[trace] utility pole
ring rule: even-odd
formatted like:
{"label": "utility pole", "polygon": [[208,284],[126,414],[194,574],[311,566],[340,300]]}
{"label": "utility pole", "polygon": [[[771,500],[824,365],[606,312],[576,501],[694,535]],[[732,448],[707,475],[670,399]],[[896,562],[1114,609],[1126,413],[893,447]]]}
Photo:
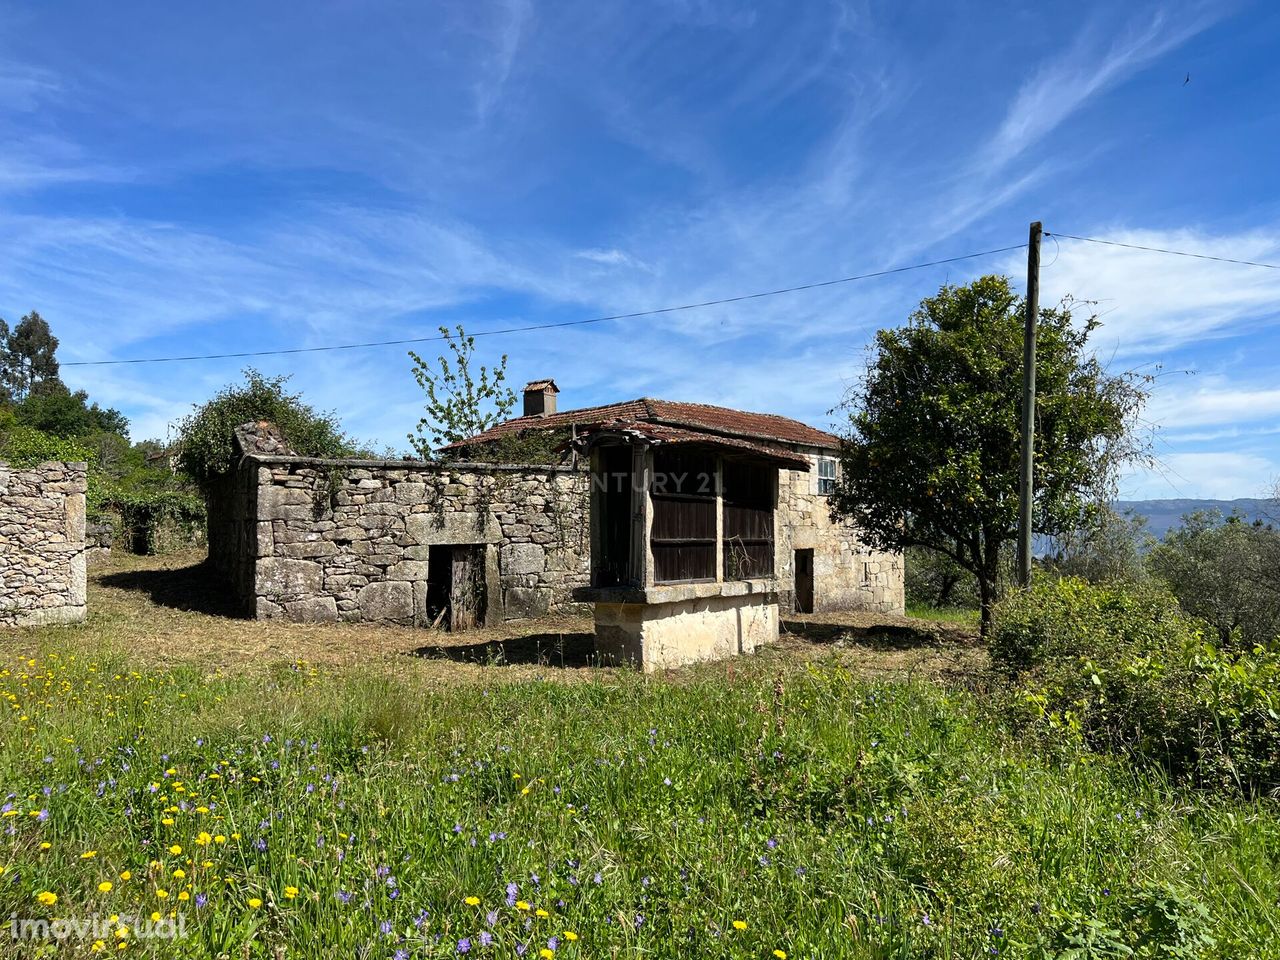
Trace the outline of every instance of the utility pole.
{"label": "utility pole", "polygon": [[1037,221],[1030,224],[1024,341],[1024,366],[1023,387],[1018,552],[1018,581],[1023,588],[1029,587],[1031,582],[1032,535],[1032,508],[1034,492],[1034,466],[1033,459],[1036,395],[1036,349],[1038,314],[1040,259],[1042,224]]}

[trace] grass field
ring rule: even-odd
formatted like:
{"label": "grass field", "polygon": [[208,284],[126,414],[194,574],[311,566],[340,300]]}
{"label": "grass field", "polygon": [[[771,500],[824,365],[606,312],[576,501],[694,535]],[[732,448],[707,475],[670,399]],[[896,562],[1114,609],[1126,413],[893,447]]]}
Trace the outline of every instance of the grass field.
{"label": "grass field", "polygon": [[[0,783],[5,794],[0,842],[0,909],[24,919],[116,917],[98,937],[13,942],[0,930],[0,956],[129,953],[167,957],[774,957],[1181,956],[1276,956],[1280,821],[1270,803],[1220,800],[1177,790],[1151,775],[1065,744],[1048,745],[1004,727],[985,693],[983,654],[956,628],[853,617],[790,621],[784,643],[763,655],[655,677],[591,668],[580,620],[459,637],[352,626],[263,625],[232,619],[191,586],[193,570],[131,559],[95,574],[88,625],[5,634],[0,655]],[[183,921],[183,940],[146,938],[154,919]]]}

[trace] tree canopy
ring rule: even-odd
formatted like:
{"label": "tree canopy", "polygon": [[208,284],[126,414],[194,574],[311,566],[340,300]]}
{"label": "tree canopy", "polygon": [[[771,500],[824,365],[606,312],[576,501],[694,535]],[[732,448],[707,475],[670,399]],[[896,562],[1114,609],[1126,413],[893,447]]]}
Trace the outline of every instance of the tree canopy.
{"label": "tree canopy", "polygon": [[203,485],[232,468],[234,457],[234,430],[248,421],[269,420],[278,426],[293,449],[303,456],[345,457],[357,454],[356,445],[342,430],[335,415],[319,412],[303,401],[301,395],[287,391],[288,376],[267,376],[252,368],[244,370],[244,383],[227,385],[178,424],[178,468],[196,483]]}
{"label": "tree canopy", "polygon": [[[1020,425],[1025,304],[1004,276],[986,276],[962,286],[947,285],[923,301],[905,326],[878,332],[866,374],[847,399],[850,421],[832,506],[836,514],[855,523],[875,548],[898,550],[921,545],[945,554],[977,577],[985,634],[996,595],[1001,545],[1015,539],[1018,508]],[[1041,309],[1037,358],[1037,412],[1033,530],[1050,536],[1088,526],[1110,498],[1119,466],[1144,456],[1145,447],[1135,439],[1134,421],[1146,398],[1146,379],[1130,374],[1111,375],[1087,349],[1088,338],[1098,325],[1095,317],[1077,323],[1068,300],[1057,308]]]}
{"label": "tree canopy", "polygon": [[408,439],[416,453],[424,459],[433,459],[437,448],[474,436],[509,418],[516,404],[516,394],[506,383],[508,357],[504,354],[493,368],[482,365],[475,371],[473,362],[474,340],[459,324],[455,333],[443,326],[439,328],[453,359],[440,355],[433,365],[411,350],[412,373],[425,395],[424,414]]}

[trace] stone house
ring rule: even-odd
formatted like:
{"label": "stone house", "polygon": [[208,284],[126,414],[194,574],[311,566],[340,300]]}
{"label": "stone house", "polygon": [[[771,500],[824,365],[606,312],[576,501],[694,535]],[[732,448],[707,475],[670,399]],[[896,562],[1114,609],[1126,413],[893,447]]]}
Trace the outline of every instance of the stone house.
{"label": "stone house", "polygon": [[[208,490],[210,556],[250,616],[310,621],[382,621],[416,625],[489,623],[585,608],[574,592],[600,583],[602,550],[591,539],[592,508],[600,499],[588,444],[606,430],[640,430],[647,445],[695,452],[702,448],[769,456],[782,466],[766,494],[769,521],[714,553],[734,564],[764,564],[785,609],[812,611],[855,609],[900,612],[903,606],[902,557],[868,550],[849,527],[831,521],[826,500],[836,476],[837,437],[785,417],[649,399],[563,412],[556,411],[557,386],[549,379],[526,386],[523,415],[445,449],[449,460],[330,460],[297,456],[271,424],[247,424],[238,430],[239,464]],[[507,441],[545,431],[561,461],[550,465],[486,462]],[[658,541],[651,548],[680,577],[679,557],[706,556],[706,545]]]}

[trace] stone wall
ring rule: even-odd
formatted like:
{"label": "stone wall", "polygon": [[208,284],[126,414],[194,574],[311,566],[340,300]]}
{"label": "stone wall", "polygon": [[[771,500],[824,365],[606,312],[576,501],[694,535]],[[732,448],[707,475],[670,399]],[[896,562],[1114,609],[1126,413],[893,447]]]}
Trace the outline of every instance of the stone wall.
{"label": "stone wall", "polygon": [[0,463],[0,625],[28,625],[75,622],[85,619],[86,596],[85,495],[87,483],[87,465],[82,462],[51,462],[27,469],[15,469]]}
{"label": "stone wall", "polygon": [[904,568],[902,554],[874,551],[860,542],[856,529],[832,520],[827,496],[817,493],[817,450],[806,453],[813,465],[811,471],[779,470],[776,570],[780,579],[781,601],[784,613],[794,610],[794,551],[811,548],[814,552],[814,612],[857,610],[900,614],[904,612]]}
{"label": "stone wall", "polygon": [[589,582],[588,474],[566,467],[467,465],[444,466],[413,461],[324,460],[286,455],[249,455],[210,503],[210,543],[216,566],[230,577],[248,611],[257,617],[310,621],[374,621],[426,625],[429,566],[433,547],[474,546],[483,557],[487,623],[579,608],[570,591]]}

